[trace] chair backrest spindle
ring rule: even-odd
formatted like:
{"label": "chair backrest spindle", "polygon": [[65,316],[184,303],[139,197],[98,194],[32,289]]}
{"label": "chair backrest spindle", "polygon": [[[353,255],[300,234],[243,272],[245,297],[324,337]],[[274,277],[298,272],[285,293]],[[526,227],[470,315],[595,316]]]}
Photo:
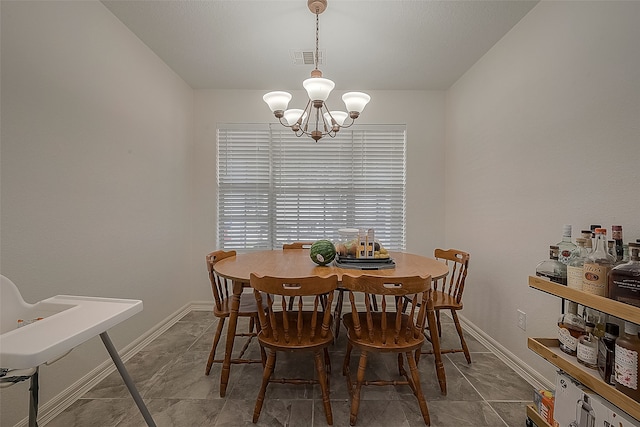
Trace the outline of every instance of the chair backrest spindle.
{"label": "chair backrest spindle", "polygon": [[224,300],[229,298],[229,284],[226,278],[217,275],[214,269],[214,265],[219,261],[226,258],[236,256],[236,251],[227,251],[220,250],[209,253],[206,257],[206,262],[210,281],[215,304],[218,311],[223,309],[222,305]]}

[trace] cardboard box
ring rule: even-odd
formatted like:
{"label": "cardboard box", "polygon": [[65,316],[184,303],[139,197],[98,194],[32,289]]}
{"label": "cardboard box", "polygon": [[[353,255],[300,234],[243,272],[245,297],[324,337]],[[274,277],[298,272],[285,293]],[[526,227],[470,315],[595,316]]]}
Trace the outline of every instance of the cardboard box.
{"label": "cardboard box", "polygon": [[559,371],[556,377],[556,384],[553,427],[609,427],[609,408],[604,404],[605,400],[595,393],[563,372]]}
{"label": "cardboard box", "polygon": [[635,419],[605,399],[560,370],[556,377],[556,383],[553,427],[640,427],[640,421]]}

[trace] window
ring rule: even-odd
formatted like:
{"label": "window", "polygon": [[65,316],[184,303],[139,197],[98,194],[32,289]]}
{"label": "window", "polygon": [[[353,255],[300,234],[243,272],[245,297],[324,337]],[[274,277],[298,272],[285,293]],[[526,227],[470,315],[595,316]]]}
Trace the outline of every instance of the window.
{"label": "window", "polygon": [[386,125],[376,126],[359,125],[356,130],[342,129],[335,138],[325,137],[317,143],[307,137],[298,138],[289,129],[277,124],[263,125],[220,125],[217,134],[217,244],[220,249],[253,250],[279,248],[284,243],[298,240],[337,239],[339,227],[375,228],[376,237],[388,249],[405,250],[405,179],[406,149],[405,126]]}

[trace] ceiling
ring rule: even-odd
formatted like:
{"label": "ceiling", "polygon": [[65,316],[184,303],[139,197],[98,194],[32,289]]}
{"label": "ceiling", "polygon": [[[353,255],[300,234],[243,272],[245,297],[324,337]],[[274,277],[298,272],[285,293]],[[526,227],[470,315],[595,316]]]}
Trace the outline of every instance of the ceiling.
{"label": "ceiling", "polygon": [[[325,77],[334,80],[338,90],[446,90],[516,24],[539,1],[437,0],[329,0],[327,10],[319,16],[319,47],[326,59],[320,67]],[[301,83],[313,69],[313,65],[293,65],[292,51],[313,51],[315,47],[315,15],[307,8],[307,0],[212,0],[198,1],[102,0],[103,4],[139,38],[194,89],[220,89],[291,90],[302,89]]]}

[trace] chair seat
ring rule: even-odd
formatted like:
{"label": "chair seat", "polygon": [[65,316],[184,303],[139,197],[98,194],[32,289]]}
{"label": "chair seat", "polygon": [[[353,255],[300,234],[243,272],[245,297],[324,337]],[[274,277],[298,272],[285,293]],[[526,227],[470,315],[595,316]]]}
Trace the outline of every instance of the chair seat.
{"label": "chair seat", "polygon": [[[373,339],[371,339],[367,325],[366,313],[359,313],[359,317],[362,330],[360,339],[356,336],[352,314],[348,313],[343,316],[343,322],[347,330],[347,336],[349,341],[355,346],[361,348],[372,348],[380,352],[395,352],[393,353],[412,351],[422,346],[424,339],[423,333],[417,336],[411,335],[407,336],[406,332],[407,328],[407,323],[411,321],[408,315],[402,314],[401,327],[397,343],[394,342],[395,331],[387,328],[385,340],[383,341],[381,324],[382,320],[382,313],[378,312],[373,312],[372,316],[374,327]],[[387,313],[387,323],[391,329],[395,321],[395,314],[391,313]]]}
{"label": "chair seat", "polygon": [[312,341],[311,336],[311,330],[310,326],[313,312],[305,312],[302,312],[302,319],[304,326],[300,339],[298,339],[298,331],[297,326],[298,324],[297,313],[289,313],[288,318],[289,336],[289,340],[286,341],[282,318],[284,313],[275,311],[276,323],[277,324],[276,331],[277,341],[272,337],[266,337],[262,331],[259,332],[258,337],[260,343],[269,348],[274,348],[281,349],[286,346],[286,351],[305,350],[311,350],[317,347],[322,347],[332,343],[333,337],[332,333],[327,334],[323,339],[321,335],[322,329],[322,317],[319,312],[316,322],[315,334]]}
{"label": "chair seat", "polygon": [[463,306],[461,302],[457,302],[455,298],[451,295],[438,290],[433,292],[433,304],[435,309],[448,309],[461,310]]}
{"label": "chair seat", "polygon": [[[242,293],[240,299],[240,305],[238,315],[241,316],[256,316],[257,310],[257,306],[256,301],[253,294],[248,294]],[[231,311],[232,297],[221,299],[221,306],[219,310],[218,307],[214,306],[214,315],[217,317],[229,317]]]}

